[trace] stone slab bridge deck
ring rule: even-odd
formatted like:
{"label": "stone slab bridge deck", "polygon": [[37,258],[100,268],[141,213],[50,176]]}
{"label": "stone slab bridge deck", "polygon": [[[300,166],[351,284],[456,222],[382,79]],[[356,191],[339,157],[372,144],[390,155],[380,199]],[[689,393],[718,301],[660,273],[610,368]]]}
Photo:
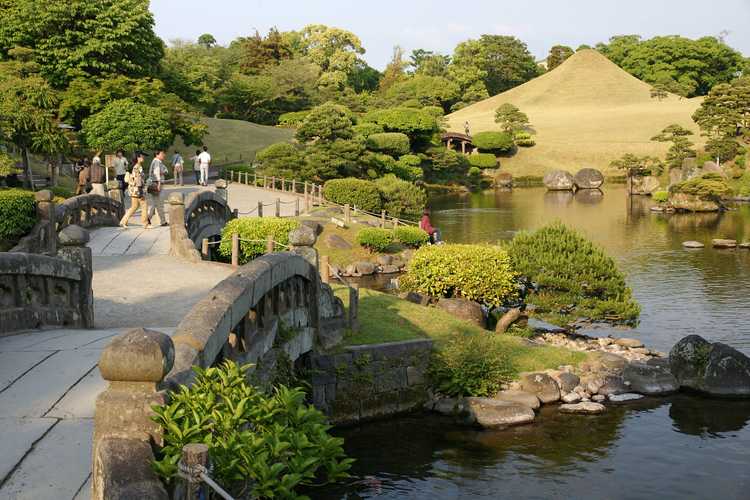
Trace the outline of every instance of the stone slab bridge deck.
{"label": "stone slab bridge deck", "polygon": [[[206,295],[210,289],[234,271],[230,266],[212,263],[191,263],[169,256],[169,228],[144,229],[137,213],[127,229],[107,227],[92,230],[89,245],[93,255],[93,285],[96,330],[57,329],[31,332],[0,338],[0,490],[0,499],[27,499],[32,500],[90,498],[92,432],[95,397],[106,387],[97,367],[100,353],[113,337],[133,327],[148,327],[170,335],[191,307]],[[229,204],[241,212],[253,211],[259,201],[269,205],[266,215],[273,215],[275,200],[281,198],[281,216],[294,216],[294,195],[231,183],[229,190]],[[168,186],[163,198],[175,191],[187,194],[205,188]]]}

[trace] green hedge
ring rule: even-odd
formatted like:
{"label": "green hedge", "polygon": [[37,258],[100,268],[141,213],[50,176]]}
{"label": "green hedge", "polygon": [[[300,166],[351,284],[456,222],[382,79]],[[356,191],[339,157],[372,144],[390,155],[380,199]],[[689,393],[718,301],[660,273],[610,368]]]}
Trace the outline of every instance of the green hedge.
{"label": "green hedge", "polygon": [[33,227],[36,222],[35,197],[32,192],[19,189],[5,189],[0,191],[0,240],[15,240],[27,234]]}
{"label": "green hedge", "polygon": [[535,145],[535,141],[529,132],[521,131],[515,133],[514,137],[514,141],[517,146],[524,147],[531,147]]}
{"label": "green hedge", "polygon": [[388,132],[400,132],[409,136],[411,140],[418,139],[425,139],[439,130],[438,120],[433,115],[425,110],[402,107],[400,108],[392,108],[377,110],[369,112],[362,117],[362,122],[371,122],[379,124]]}
{"label": "green hedge", "polygon": [[416,251],[410,263],[408,271],[400,280],[400,284],[404,289],[416,291],[439,297],[461,297],[496,307],[516,294],[515,279],[516,274],[512,269],[508,253],[498,246],[484,245],[444,244],[440,245],[423,246]]}
{"label": "green hedge", "polygon": [[343,205],[347,203],[360,209],[373,212],[377,212],[381,210],[381,197],[375,184],[370,181],[353,178],[346,178],[342,179],[336,179],[327,181],[324,185],[324,195],[327,200]]}
{"label": "green hedge", "polygon": [[472,136],[472,143],[482,151],[495,152],[507,152],[512,150],[514,145],[513,137],[509,134],[504,132],[488,131],[480,132]]}
{"label": "green hedge", "polygon": [[265,253],[267,236],[272,235],[275,242],[287,245],[289,232],[299,227],[299,221],[293,219],[269,217],[259,218],[243,218],[230,220],[224,227],[222,231],[222,241],[219,247],[219,253],[226,258],[231,258],[231,238],[233,233],[238,233],[241,240],[257,240],[257,242],[240,241],[240,264],[244,264]]}
{"label": "green hedge", "polygon": [[372,251],[381,252],[385,252],[394,240],[394,233],[390,230],[379,228],[366,228],[361,230],[357,234],[357,241],[359,245]]}
{"label": "green hedge", "polygon": [[304,111],[289,112],[279,115],[278,120],[278,125],[281,127],[290,128],[294,128],[299,126],[309,114],[311,110],[302,110]]}
{"label": "green hedge", "polygon": [[385,209],[389,216],[414,220],[418,219],[422,213],[426,204],[426,194],[423,189],[410,182],[400,179],[392,174],[388,174],[374,181],[374,183],[379,192],[382,202],[382,208]]}
{"label": "green hedge", "polygon": [[484,169],[489,168],[498,168],[498,163],[497,159],[495,155],[491,153],[479,153],[477,154],[472,154],[468,156],[468,160],[470,165],[480,168]]}
{"label": "green hedge", "polygon": [[421,247],[429,241],[429,237],[428,233],[418,227],[408,226],[399,226],[394,229],[394,237],[396,241],[408,247],[417,248]]}
{"label": "green hedge", "polygon": [[402,133],[394,132],[389,132],[387,133],[378,133],[370,134],[367,139],[367,148],[371,150],[385,153],[394,156],[406,155],[410,150],[410,144],[408,136]]}

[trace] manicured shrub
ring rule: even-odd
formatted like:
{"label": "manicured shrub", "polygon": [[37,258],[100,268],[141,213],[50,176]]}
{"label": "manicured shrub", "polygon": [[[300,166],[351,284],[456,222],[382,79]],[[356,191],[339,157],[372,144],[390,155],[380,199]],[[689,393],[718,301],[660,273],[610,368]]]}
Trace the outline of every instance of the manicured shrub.
{"label": "manicured shrub", "polygon": [[473,166],[469,168],[468,172],[468,176],[474,181],[478,180],[478,179],[481,175],[481,171],[477,166]]}
{"label": "manicured shrub", "polygon": [[491,153],[479,153],[475,154],[472,154],[468,156],[469,165],[483,169],[490,168],[498,168],[498,163],[497,159],[495,155]]}
{"label": "manicured shrub", "polygon": [[265,253],[267,236],[272,236],[274,241],[283,245],[288,244],[288,235],[290,231],[299,227],[299,221],[288,218],[265,217],[261,218],[242,218],[230,220],[222,230],[222,241],[219,247],[219,254],[227,258],[231,258],[231,238],[233,233],[238,233],[241,240],[253,240],[251,241],[240,241],[240,254],[239,258],[240,264],[244,264]]}
{"label": "manicured shrub", "polygon": [[362,137],[366,139],[371,135],[375,134],[384,133],[384,128],[376,123],[368,122],[364,122],[356,125],[353,128],[355,135]]}
{"label": "manicured shrub", "polygon": [[353,178],[345,178],[343,179],[335,179],[327,181],[324,185],[324,195],[327,200],[343,205],[347,203],[360,209],[372,212],[376,212],[380,211],[382,205],[379,190],[373,182],[365,180]]}
{"label": "manicured shrub", "polygon": [[489,334],[475,333],[466,333],[452,336],[433,356],[429,372],[433,384],[440,393],[453,397],[470,396],[492,396],[500,389],[502,384],[513,379],[515,372],[510,356],[506,349]]}
{"label": "manicured shrub", "polygon": [[407,273],[400,281],[400,285],[406,289],[416,291],[438,297],[461,297],[494,306],[499,306],[507,299],[515,296],[516,292],[514,281],[516,276],[510,265],[510,258],[505,250],[497,246],[483,245],[443,244],[422,247],[415,252]]}
{"label": "manicured shrub", "polygon": [[668,201],[669,195],[668,191],[657,191],[652,194],[652,199],[657,202],[662,203]]}
{"label": "manicured shrub", "polygon": [[472,143],[482,151],[493,152],[507,152],[512,150],[514,145],[513,137],[509,134],[504,132],[490,131],[483,132],[480,132],[472,136]]}
{"label": "manicured shrub", "polygon": [[431,169],[435,172],[448,172],[457,176],[465,172],[469,168],[469,163],[466,156],[453,150],[447,150],[444,148],[437,148],[439,149],[430,151]]}
{"label": "manicured shrub", "polygon": [[723,177],[719,173],[711,172],[689,180],[678,183],[670,187],[670,193],[682,193],[696,196],[703,200],[719,201],[732,195],[733,193],[732,189]]}
{"label": "manicured shrub", "polygon": [[285,142],[272,144],[258,152],[255,159],[259,162],[265,175],[288,177],[295,177],[303,161],[303,153],[297,145]]}
{"label": "manicured shrub", "polygon": [[378,133],[369,135],[367,139],[367,148],[371,150],[380,152],[395,156],[406,155],[410,149],[409,137],[402,133],[390,132],[388,133]]}
{"label": "manicured shrub", "polygon": [[411,181],[421,180],[425,173],[421,167],[422,163],[422,159],[419,155],[407,154],[402,156],[398,159],[394,173],[400,178]]}
{"label": "manicured shrub", "polygon": [[435,117],[436,119],[440,119],[444,116],[445,112],[441,106],[432,105],[434,106],[425,106],[421,109],[424,111]]}
{"label": "manicured shrub", "polygon": [[394,237],[396,241],[406,246],[414,248],[418,248],[425,244],[429,241],[429,237],[428,233],[418,227],[408,226],[399,226],[394,229]]}
{"label": "manicured shrub", "polygon": [[389,216],[414,220],[420,216],[426,203],[426,195],[423,189],[417,186],[412,183],[398,178],[394,175],[390,174],[376,180],[375,184],[380,194],[382,201],[382,208],[385,209]]}
{"label": "manicured shrub", "polygon": [[0,240],[5,240],[12,241],[27,234],[33,227],[36,222],[35,197],[32,192],[19,189],[5,189],[0,191]]}
{"label": "manicured shrub", "polygon": [[517,146],[524,147],[531,147],[535,145],[535,140],[529,132],[519,131],[514,134],[514,141]]}
{"label": "manicured shrub", "polygon": [[383,109],[369,112],[362,117],[362,122],[371,122],[379,124],[388,132],[400,132],[409,136],[412,141],[416,140],[429,138],[432,134],[438,131],[439,127],[436,118],[428,112],[420,109],[402,107]]}
{"label": "manicured shrub", "polygon": [[301,110],[303,111],[289,112],[279,115],[278,122],[278,126],[288,128],[295,128],[299,126],[309,114],[311,110]]}
{"label": "manicured shrub", "polygon": [[326,416],[305,402],[305,391],[280,385],[268,394],[248,383],[246,377],[249,365],[241,367],[228,359],[219,366],[206,369],[194,368],[197,377],[191,387],[183,386],[171,394],[168,404],[155,406],[153,419],[163,430],[164,445],[153,465],[157,473],[169,482],[178,475],[178,463],[183,447],[190,443],[203,443],[208,446],[213,468],[211,476],[235,498],[297,498],[297,488],[336,481],[347,477],[352,460],[345,457],[343,439],[330,436]]}
{"label": "manicured shrub", "polygon": [[359,245],[375,252],[385,252],[394,240],[394,236],[393,231],[381,228],[367,228],[360,230],[357,234],[357,241]]}
{"label": "manicured shrub", "polygon": [[[631,291],[613,259],[605,254],[603,250],[573,230],[559,223],[555,223],[533,232],[525,232],[517,234],[509,245],[508,249],[514,269],[536,284],[541,292],[563,295],[562,303],[554,304],[558,309],[580,300],[591,299],[616,302],[621,315],[618,320],[629,322],[636,320],[639,313],[638,305],[631,299]],[[613,313],[615,308],[608,308]]]}

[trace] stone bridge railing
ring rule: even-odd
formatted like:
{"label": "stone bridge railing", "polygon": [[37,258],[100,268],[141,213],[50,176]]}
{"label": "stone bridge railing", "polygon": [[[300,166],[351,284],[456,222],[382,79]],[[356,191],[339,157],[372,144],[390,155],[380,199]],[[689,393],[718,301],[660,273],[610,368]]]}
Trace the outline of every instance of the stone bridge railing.
{"label": "stone bridge railing", "polygon": [[105,226],[117,226],[124,215],[124,207],[122,203],[112,198],[93,194],[86,194],[67,199],[56,208],[56,219],[58,232],[69,225],[76,225],[86,228]]}
{"label": "stone bridge railing", "polygon": [[315,349],[324,350],[340,342],[346,322],[343,304],[320,279],[314,251],[315,232],[305,227],[290,235],[290,242],[300,243],[292,252],[271,254],[255,259],[221,282],[184,317],[171,338],[157,332],[138,329],[117,337],[103,352],[99,365],[102,375],[110,384],[97,398],[93,449],[94,463],[92,481],[93,499],[166,498],[166,491],[149,467],[152,457],[151,445],[160,445],[161,433],[150,419],[151,405],[168,400],[168,390],[193,382],[192,366],[209,367],[227,359],[255,365],[250,375],[255,383],[269,385],[276,369]]}

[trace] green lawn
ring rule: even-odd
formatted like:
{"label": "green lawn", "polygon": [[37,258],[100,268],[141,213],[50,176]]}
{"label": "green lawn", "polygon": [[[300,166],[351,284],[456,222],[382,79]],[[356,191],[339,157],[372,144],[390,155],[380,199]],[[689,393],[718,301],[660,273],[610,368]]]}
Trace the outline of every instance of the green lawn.
{"label": "green lawn", "polygon": [[[456,335],[492,335],[508,354],[516,372],[534,371],[555,368],[561,365],[576,365],[587,357],[584,353],[555,347],[530,345],[522,338],[505,334],[496,334],[455,318],[447,313],[434,307],[424,307],[401,299],[397,297],[368,289],[360,289],[359,317],[360,331],[355,333],[347,330],[344,341],[345,345],[361,345],[401,341],[422,338],[430,338],[435,340],[438,350],[443,342]],[[336,284],[334,290],[348,308],[348,288]]]}

